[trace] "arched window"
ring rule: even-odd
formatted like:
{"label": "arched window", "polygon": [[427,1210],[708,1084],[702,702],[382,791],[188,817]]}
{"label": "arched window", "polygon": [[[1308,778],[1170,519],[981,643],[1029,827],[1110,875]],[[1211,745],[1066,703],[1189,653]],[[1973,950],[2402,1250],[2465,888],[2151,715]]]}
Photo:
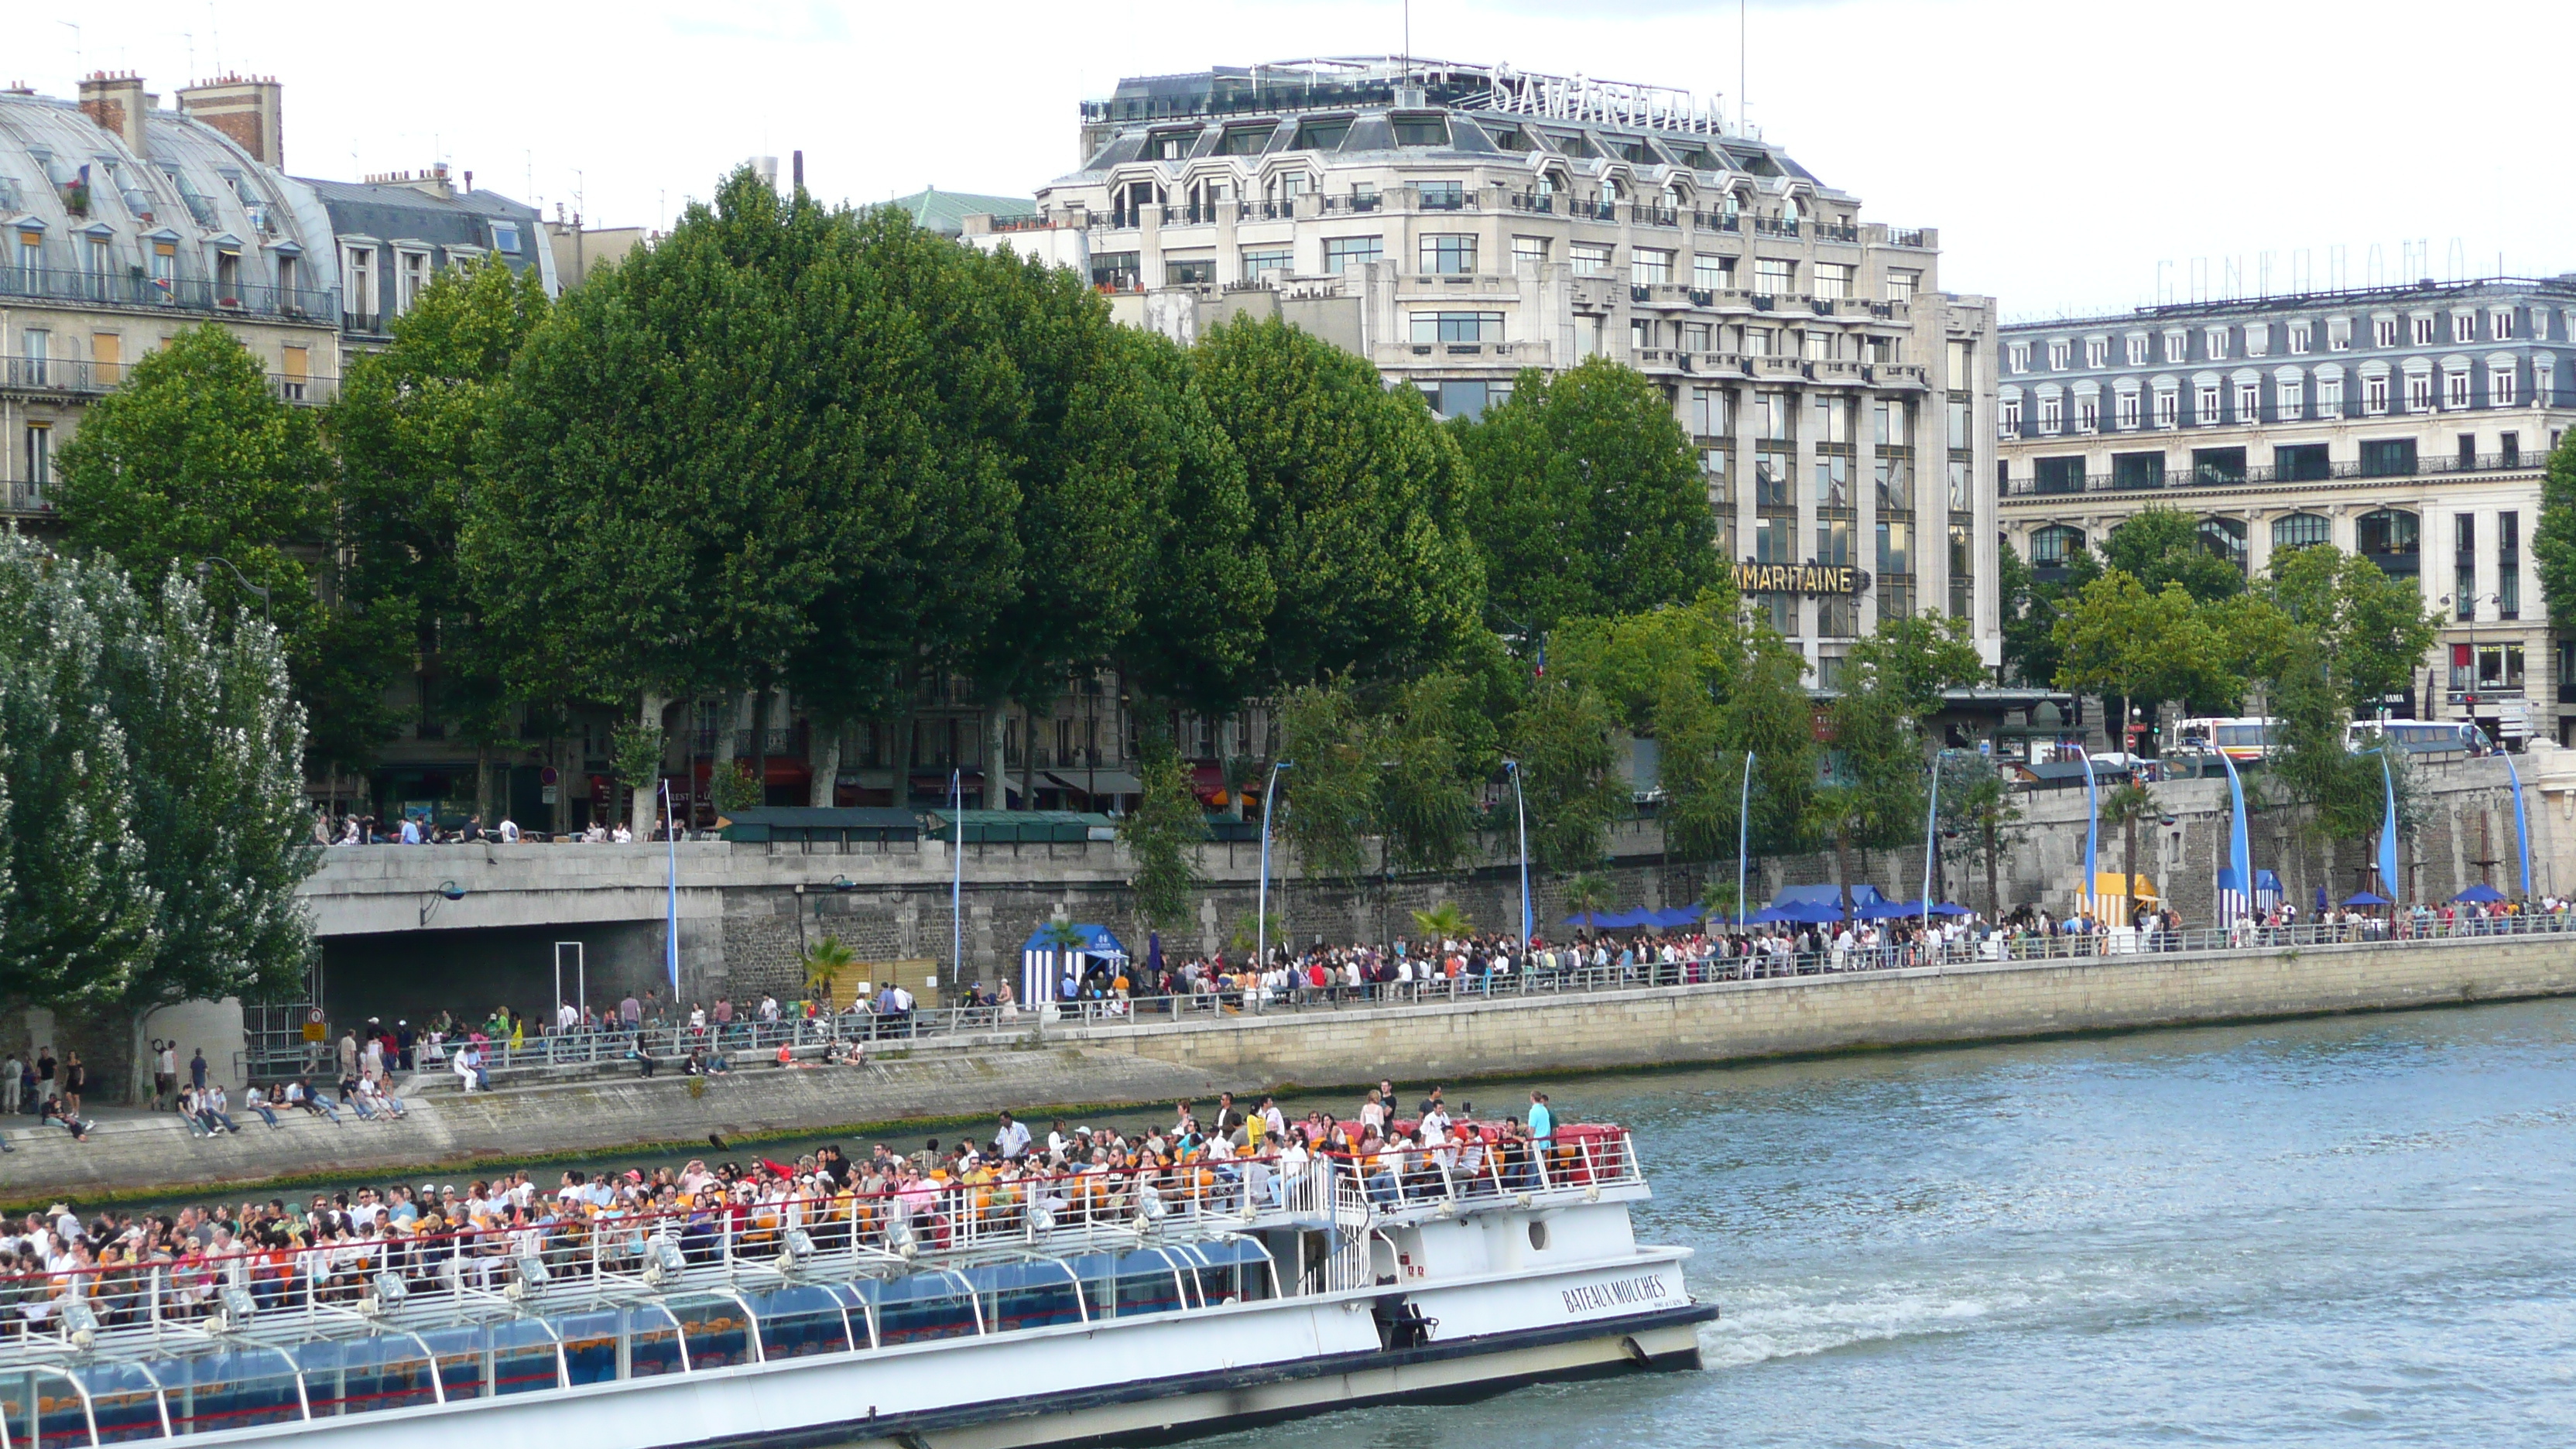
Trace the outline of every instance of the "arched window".
{"label": "arched window", "polygon": [[2331,522],[2325,516],[2307,513],[2298,513],[2275,519],[2272,524],[2272,549],[2277,552],[2331,542]]}
{"label": "arched window", "polygon": [[2063,568],[2068,566],[2070,559],[2085,550],[2086,538],[2082,529],[2064,525],[2051,525],[2037,530],[2031,536],[2031,565],[2042,568]]}
{"label": "arched window", "polygon": [[2418,572],[2420,547],[2420,519],[2415,513],[2396,509],[2381,509],[2360,516],[2356,521],[2356,552],[2375,561],[2389,573],[2411,575]]}
{"label": "arched window", "polygon": [[2225,560],[2241,570],[2247,566],[2247,528],[2244,520],[2217,516],[2203,518],[2198,527],[2198,535],[2203,546],[2216,556]]}

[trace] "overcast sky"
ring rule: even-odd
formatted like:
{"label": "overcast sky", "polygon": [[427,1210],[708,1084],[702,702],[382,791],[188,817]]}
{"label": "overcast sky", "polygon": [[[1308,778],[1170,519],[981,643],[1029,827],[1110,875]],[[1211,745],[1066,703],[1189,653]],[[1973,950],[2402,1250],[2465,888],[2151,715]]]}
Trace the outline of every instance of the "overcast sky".
{"label": "overcast sky", "polygon": [[[2010,317],[2125,307],[2191,286],[2196,257],[2216,290],[2237,258],[2246,291],[2258,285],[2268,250],[2273,290],[2288,289],[2302,250],[2311,284],[2329,285],[2338,246],[2347,285],[2401,278],[2412,244],[2426,249],[2416,275],[2576,271],[2576,192],[2564,154],[2564,74],[2576,30],[2569,0],[2463,0],[2447,5],[2213,0],[2077,7],[2050,0],[1754,0],[1742,50],[1736,0],[1414,0],[1410,54],[1689,88],[1737,109],[1739,62],[1749,77],[1750,120],[1828,183],[1860,196],[1865,219],[1941,228],[1946,288],[1995,294]],[[486,187],[581,209],[598,224],[658,224],[745,155],[802,150],[817,194],[866,202],[923,187],[1024,195],[1076,164],[1076,101],[1106,95],[1118,77],[1303,56],[1395,53],[1405,46],[1403,0],[1198,3],[680,3],[322,6],[208,0],[8,0],[0,9],[0,77],[68,96],[85,68],[137,69],[165,97],[187,74],[272,73],[284,83],[287,169],[333,179],[448,160]]]}

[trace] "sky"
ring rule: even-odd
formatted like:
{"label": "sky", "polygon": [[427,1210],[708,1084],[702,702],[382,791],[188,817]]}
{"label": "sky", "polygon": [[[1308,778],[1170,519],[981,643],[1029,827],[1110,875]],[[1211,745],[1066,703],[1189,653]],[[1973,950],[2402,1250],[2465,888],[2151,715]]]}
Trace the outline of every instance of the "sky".
{"label": "sky", "polygon": [[1024,3],[667,3],[348,7],[205,0],[10,0],[0,7],[0,78],[68,97],[88,69],[136,70],[165,98],[191,75],[267,73],[283,83],[287,170],[335,180],[447,161],[489,188],[582,213],[593,225],[662,225],[745,156],[805,152],[808,188],[829,200],[876,201],[923,188],[1022,195],[1076,166],[1077,101],[1106,96],[1118,78],[1315,55],[1406,54],[1685,88],[1743,115],[1826,183],[1860,197],[1863,220],[1940,228],[1945,289],[1994,295],[2009,319],[2114,311],[2154,300],[2439,276],[2576,272],[2576,191],[2562,154],[2561,77],[2576,31],[2569,0],[2465,0],[2439,7],[2365,0],[2163,0],[2153,5],[2071,5],[2049,0],[1543,0],[1377,0]]}

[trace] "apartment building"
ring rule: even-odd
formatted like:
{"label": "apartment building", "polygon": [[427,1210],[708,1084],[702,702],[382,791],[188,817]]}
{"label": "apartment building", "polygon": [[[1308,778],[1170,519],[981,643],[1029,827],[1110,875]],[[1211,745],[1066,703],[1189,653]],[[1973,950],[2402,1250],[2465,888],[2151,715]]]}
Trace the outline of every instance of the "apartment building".
{"label": "apartment building", "polygon": [[1523,368],[1560,369],[1606,354],[1655,378],[1705,461],[1712,545],[1738,563],[1739,582],[1832,685],[1849,644],[1885,617],[1931,609],[1968,620],[1989,664],[2000,660],[1993,585],[1996,498],[1976,482],[1993,468],[1995,323],[1991,300],[1941,292],[1937,232],[1862,221],[1858,199],[1825,183],[1775,145],[1680,91],[1414,59],[1302,61],[1121,81],[1111,98],[1082,106],[1078,169],[1040,188],[1034,217],[965,219],[967,239],[1083,269],[1125,320],[1184,340],[1230,316],[1279,316],[1365,357],[1444,416],[1473,415],[1507,397]]}
{"label": "apartment building", "polygon": [[76,102],[20,88],[0,92],[0,348],[0,513],[12,528],[45,529],[51,520],[55,454],[74,434],[84,405],[119,384],[135,361],[185,329],[220,320],[261,361],[278,393],[289,401],[318,405],[330,398],[340,372],[339,279],[330,223],[311,190],[276,170],[274,82],[230,78],[182,89],[175,110],[163,109],[137,76],[100,72],[82,81]]}
{"label": "apartment building", "polygon": [[2159,505],[2199,514],[2199,536],[2211,551],[2259,577],[2278,551],[2329,541],[2417,584],[2445,627],[2409,698],[2387,702],[2398,716],[2474,719],[2499,737],[2576,738],[2576,660],[2554,636],[2526,554],[2539,514],[2543,461],[2576,417],[2569,364],[2576,321],[2576,275],[2384,287],[2138,309],[2132,313],[2004,327],[1997,419],[2002,528],[2044,578],[2136,510]]}

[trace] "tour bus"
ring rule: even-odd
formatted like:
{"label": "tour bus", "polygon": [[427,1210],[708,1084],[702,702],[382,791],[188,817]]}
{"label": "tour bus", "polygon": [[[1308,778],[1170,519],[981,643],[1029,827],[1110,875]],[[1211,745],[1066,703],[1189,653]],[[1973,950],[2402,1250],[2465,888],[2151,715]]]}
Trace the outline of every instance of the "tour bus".
{"label": "tour bus", "polygon": [[2280,721],[2256,717],[2205,717],[2182,720],[2177,738],[2182,749],[2215,750],[2241,763],[2263,760],[2279,739]]}
{"label": "tour bus", "polygon": [[2347,748],[2358,752],[2383,735],[2409,753],[2455,752],[2479,757],[2492,752],[2495,744],[2475,723],[2465,720],[2359,720],[2347,726]]}

